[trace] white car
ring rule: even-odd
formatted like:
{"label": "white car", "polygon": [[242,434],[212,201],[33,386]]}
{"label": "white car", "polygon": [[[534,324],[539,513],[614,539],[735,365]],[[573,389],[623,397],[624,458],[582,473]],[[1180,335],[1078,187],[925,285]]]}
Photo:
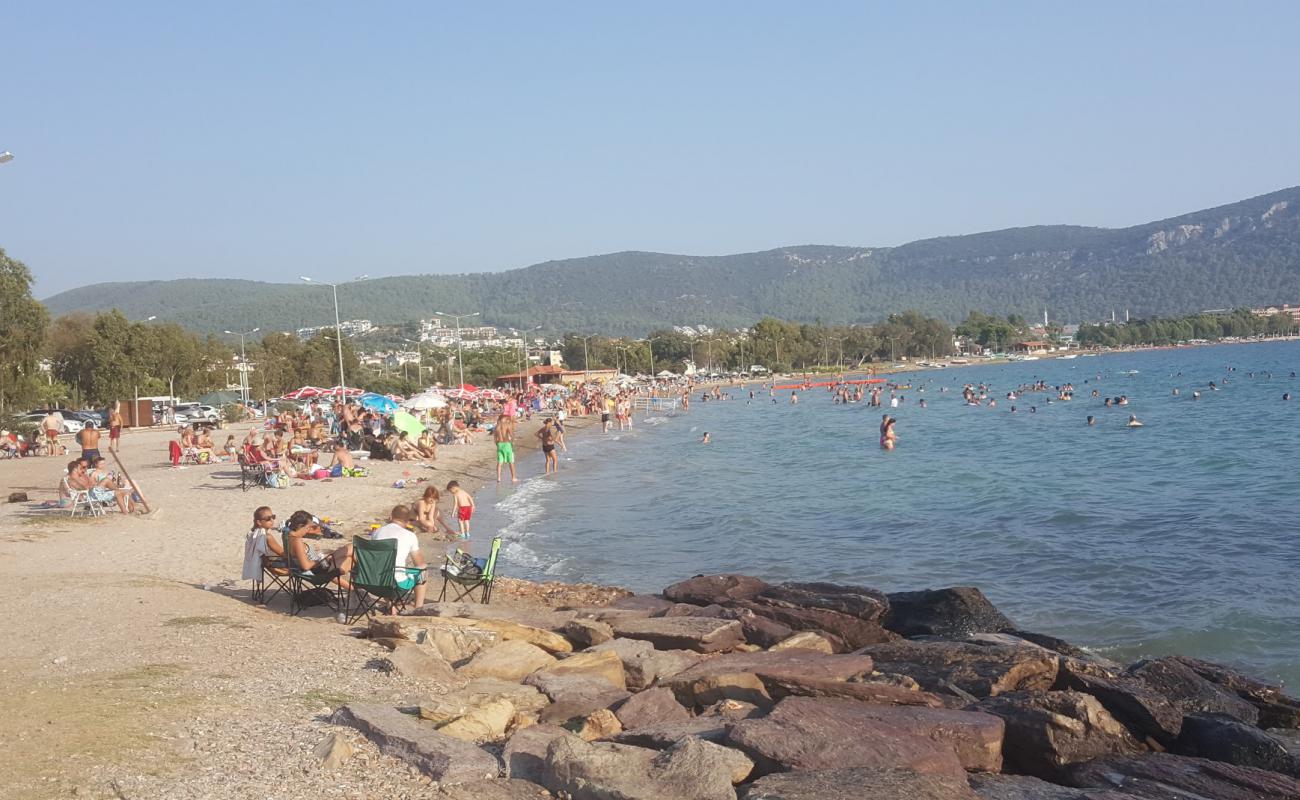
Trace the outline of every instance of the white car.
{"label": "white car", "polygon": [[176,406],[174,410],[175,419],[177,424],[188,424],[198,422],[207,422],[216,423],[219,418],[219,412],[212,406],[195,403],[184,403]]}
{"label": "white car", "polygon": [[[84,427],[84,423],[78,420],[68,418],[64,418],[62,429],[62,433],[69,434],[75,434],[81,431]],[[42,413],[34,413],[23,416],[23,421],[33,424],[39,427],[46,414]]]}

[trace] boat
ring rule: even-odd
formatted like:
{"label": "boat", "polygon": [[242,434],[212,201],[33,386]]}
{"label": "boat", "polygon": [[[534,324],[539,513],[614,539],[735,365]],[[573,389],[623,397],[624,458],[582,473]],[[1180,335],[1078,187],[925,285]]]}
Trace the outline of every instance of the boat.
{"label": "boat", "polygon": [[1066,360],[1078,358],[1078,354],[1069,354],[1060,356],[1060,358]]}

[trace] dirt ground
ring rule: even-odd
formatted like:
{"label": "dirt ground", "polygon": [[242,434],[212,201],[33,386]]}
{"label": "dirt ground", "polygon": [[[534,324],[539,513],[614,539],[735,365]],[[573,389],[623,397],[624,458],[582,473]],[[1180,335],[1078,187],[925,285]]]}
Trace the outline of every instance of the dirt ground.
{"label": "dirt ground", "polygon": [[[239,581],[244,539],[255,507],[269,504],[282,521],[299,507],[329,518],[348,536],[361,533],[396,502],[410,502],[422,487],[392,488],[395,480],[425,477],[440,488],[452,478],[472,487],[496,478],[489,435],[470,446],[441,447],[432,467],[375,462],[369,478],[303,482],[286,489],[240,489],[238,466],[222,464],[172,469],[166,459],[169,430],[126,431],[119,454],[154,510],[148,515],[69,518],[67,510],[40,508],[41,501],[52,500],[68,456],[0,461],[0,499],[21,490],[31,497],[28,503],[0,504],[0,583],[4,588],[4,621],[0,626],[0,695],[6,712],[0,730],[0,798],[350,798],[427,796],[429,782],[404,764],[383,755],[355,733],[329,725],[326,718],[339,704],[360,699],[398,701],[438,691],[375,669],[382,651],[320,607],[291,618],[283,595],[265,606],[251,600],[248,581]],[[322,738],[341,730],[358,751],[339,771],[324,773],[312,751]],[[522,447],[521,468],[541,470],[540,456]],[[481,533],[471,544],[478,555],[491,534]],[[522,426],[518,439],[531,442],[534,425]],[[493,602],[512,603],[511,591],[499,591]],[[248,423],[228,430],[242,438]],[[538,597],[526,587],[518,596]]]}

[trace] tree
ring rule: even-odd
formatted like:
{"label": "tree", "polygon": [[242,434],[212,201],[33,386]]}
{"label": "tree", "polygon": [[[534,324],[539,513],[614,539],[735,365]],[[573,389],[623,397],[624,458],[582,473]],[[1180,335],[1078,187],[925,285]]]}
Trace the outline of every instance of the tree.
{"label": "tree", "polygon": [[37,396],[39,391],[39,367],[41,352],[49,326],[49,314],[43,305],[31,295],[32,274],[23,263],[9,257],[0,248],[0,412],[12,405],[25,403]]}

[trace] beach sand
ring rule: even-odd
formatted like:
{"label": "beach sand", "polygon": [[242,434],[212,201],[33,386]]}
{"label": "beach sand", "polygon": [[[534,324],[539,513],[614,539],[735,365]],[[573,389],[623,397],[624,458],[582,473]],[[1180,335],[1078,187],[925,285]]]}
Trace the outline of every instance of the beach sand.
{"label": "beach sand", "polygon": [[[240,579],[244,537],[256,506],[269,504],[282,521],[299,508],[327,517],[348,536],[361,533],[397,503],[413,501],[426,484],[408,485],[423,476],[440,489],[453,478],[472,491],[495,478],[495,451],[490,435],[478,435],[475,445],[441,447],[431,469],[409,463],[369,462],[370,478],[302,482],[289,488],[240,491],[238,466],[223,464],[172,469],[166,460],[170,430],[126,431],[120,455],[155,511],[149,515],[70,519],[67,510],[37,508],[40,501],[53,499],[67,461],[75,456],[0,461],[0,497],[23,490],[31,502],[0,505],[0,577],[6,594],[0,636],[0,691],[8,717],[0,729],[0,752],[5,754],[1,798],[91,798],[402,797],[427,793],[428,778],[378,751],[354,731],[328,725],[327,714],[344,702],[367,699],[390,702],[429,694],[427,687],[378,671],[372,661],[385,653],[318,606],[291,618],[283,595],[265,608],[249,599],[249,583]],[[592,603],[614,597],[609,589],[501,581],[493,604]],[[323,773],[311,751],[327,734],[340,730],[359,752],[337,772]],[[537,475],[544,467],[533,435],[540,419],[519,427],[520,477]],[[436,565],[448,545],[421,538],[427,558]],[[484,554],[492,532],[474,531],[474,554]],[[570,437],[593,422],[589,419],[570,421]],[[249,423],[219,432],[243,437]],[[440,582],[431,580],[430,599],[435,599]],[[405,476],[407,489],[391,486]]]}

